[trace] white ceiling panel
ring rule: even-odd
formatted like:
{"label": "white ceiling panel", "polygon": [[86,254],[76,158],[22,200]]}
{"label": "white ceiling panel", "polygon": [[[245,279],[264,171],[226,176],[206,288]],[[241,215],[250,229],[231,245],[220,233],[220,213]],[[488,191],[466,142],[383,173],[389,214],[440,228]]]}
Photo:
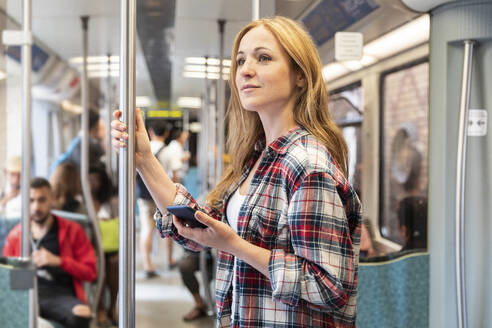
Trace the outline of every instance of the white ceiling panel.
{"label": "white ceiling panel", "polygon": [[[120,41],[120,1],[116,0],[35,0],[32,4],[32,25],[33,35],[51,50],[67,62],[71,57],[82,56],[82,31],[81,16],[89,15],[88,34],[88,56],[108,55],[106,54],[119,55]],[[137,96],[147,96],[155,100],[154,92],[141,48],[137,41],[137,82]],[[7,5],[7,14],[20,23],[21,19],[22,0],[8,0]],[[96,84],[102,83],[101,92],[105,93],[106,87],[105,80],[91,79],[91,83]],[[119,85],[118,79],[113,77],[113,84]]]}
{"label": "white ceiling panel", "polygon": [[[218,57],[220,53],[218,19],[226,20],[225,31],[224,53],[226,58],[230,58],[233,40],[238,31],[252,19],[251,0],[176,0],[175,7],[174,33],[170,51],[172,64],[171,83],[171,102],[176,102],[179,97],[186,96],[198,97],[203,93],[204,83],[203,79],[183,78],[185,57]],[[82,55],[82,36],[80,16],[89,14],[89,55],[119,54],[119,8],[120,2],[116,0],[33,0],[33,33],[38,39],[66,61],[71,57]],[[396,0],[378,0],[382,7],[365,18],[349,27],[349,31],[363,31],[367,42],[408,19],[411,14],[403,12],[406,16],[398,15],[402,5]],[[137,51],[137,96],[148,96],[155,102],[154,91],[146,63],[139,45]],[[277,12],[295,18],[299,18],[304,11],[319,0],[271,0],[277,7]],[[19,22],[21,15],[21,0],[8,0],[8,13]],[[331,62],[333,42],[329,40],[319,50],[323,62]],[[152,5],[153,1],[158,4],[165,0],[139,0],[148,5]],[[261,0],[262,6],[268,3],[267,0]],[[114,83],[119,84],[118,80],[114,78]],[[104,84],[101,89],[105,90]]]}
{"label": "white ceiling panel", "polygon": [[178,97],[187,96],[199,97],[203,93],[204,87],[204,80],[192,78],[183,78],[184,59],[187,57],[199,57],[206,56],[218,58],[220,51],[219,47],[220,39],[218,21],[220,18],[226,20],[224,35],[224,57],[230,58],[233,41],[235,36],[243,26],[251,21],[251,1],[241,0],[177,0],[176,5],[175,36],[175,46],[173,58],[172,85],[174,102]]}

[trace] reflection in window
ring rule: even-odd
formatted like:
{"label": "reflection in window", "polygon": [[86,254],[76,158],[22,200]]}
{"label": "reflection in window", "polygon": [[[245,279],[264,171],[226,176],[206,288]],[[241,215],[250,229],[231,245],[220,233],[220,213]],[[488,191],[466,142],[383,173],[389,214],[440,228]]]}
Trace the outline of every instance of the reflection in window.
{"label": "reflection in window", "polygon": [[402,249],[426,248],[427,234],[427,198],[428,170],[427,166],[428,146],[428,89],[429,69],[428,61],[387,74],[382,77],[383,99],[381,142],[382,156],[381,168],[380,219],[381,235],[402,245]]}
{"label": "reflection in window", "polygon": [[349,174],[349,181],[360,196],[360,185],[361,151],[361,127],[363,118],[362,89],[360,83],[332,92],[330,96],[329,107],[330,113],[335,122],[341,130],[347,143],[349,160],[348,166]]}

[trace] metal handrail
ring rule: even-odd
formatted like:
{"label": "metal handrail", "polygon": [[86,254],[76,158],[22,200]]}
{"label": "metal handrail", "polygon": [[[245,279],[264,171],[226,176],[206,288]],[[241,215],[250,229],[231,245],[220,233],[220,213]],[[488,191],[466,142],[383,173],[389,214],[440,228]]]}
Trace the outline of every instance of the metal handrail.
{"label": "metal handrail", "polygon": [[88,16],[81,17],[83,33],[83,64],[82,73],[81,96],[82,111],[81,120],[82,135],[81,142],[81,150],[80,169],[82,191],[88,214],[89,219],[94,230],[94,234],[96,241],[96,250],[98,257],[97,277],[95,298],[91,305],[92,312],[96,314],[99,299],[102,295],[105,272],[105,261],[104,252],[102,248],[102,241],[101,234],[89,184],[89,165],[90,161],[89,154],[89,88],[87,74],[88,33]]}
{"label": "metal handrail", "polygon": [[[209,189],[208,184],[208,155],[207,150],[209,146],[208,129],[203,128],[208,125],[209,98],[207,74],[205,74],[204,83],[204,91],[202,99],[202,108],[200,112],[200,123],[201,127],[198,140],[199,144],[198,153],[198,163],[201,180],[200,195],[204,195],[207,194]],[[205,66],[207,70],[207,61],[205,61]]]}
{"label": "metal handrail", "polygon": [[459,122],[457,153],[457,158],[455,208],[455,230],[456,272],[456,281],[458,320],[458,324],[459,328],[467,328],[467,323],[466,289],[465,282],[465,266],[464,217],[464,212],[465,206],[464,201],[465,185],[466,163],[468,115],[471,85],[471,79],[473,59],[473,49],[475,42],[467,39],[464,43],[464,54],[461,97],[460,101]]}
{"label": "metal handrail", "polygon": [[224,59],[224,43],[225,25],[226,21],[220,18],[218,21],[220,41],[219,58],[220,62],[219,67],[219,76],[217,90],[217,102],[216,100],[217,108],[217,146],[218,150],[215,168],[216,168],[215,176],[216,180],[215,183],[219,182],[222,176],[223,168],[223,159],[225,139],[225,83],[223,75],[224,69],[223,61]]}
{"label": "metal handrail", "polygon": [[[24,40],[22,47],[22,117],[22,163],[21,186],[21,256],[26,258],[31,255],[31,247],[30,238],[31,234],[30,219],[30,191],[31,169],[32,141],[32,132],[31,117],[32,107],[31,86],[32,82],[31,77],[32,55],[32,4],[31,0],[23,0],[23,29],[24,37],[29,36],[30,41]],[[37,326],[37,286],[35,282],[34,288],[29,291],[29,327],[33,328]]]}
{"label": "metal handrail", "polygon": [[258,20],[260,17],[260,1],[258,0],[252,0],[252,21]]}
{"label": "metal handrail", "polygon": [[120,0],[121,9],[120,24],[121,28],[120,41],[120,104],[122,112],[122,120],[126,123],[129,136],[126,148],[121,150],[119,156],[119,297],[118,301],[119,313],[119,327],[135,327],[135,205],[135,84],[136,64],[135,60],[136,46],[136,0]]}
{"label": "metal handrail", "polygon": [[[111,119],[112,115],[111,110],[111,100],[112,96],[111,77],[111,55],[108,53],[107,58],[108,67],[107,74],[108,74],[107,79],[106,109],[105,116],[105,122],[106,126],[105,135],[105,153],[106,151],[105,160],[105,165],[107,173],[113,183],[115,182],[114,180],[113,167],[112,165],[113,161],[111,139]],[[111,213],[112,217],[114,213]]]}

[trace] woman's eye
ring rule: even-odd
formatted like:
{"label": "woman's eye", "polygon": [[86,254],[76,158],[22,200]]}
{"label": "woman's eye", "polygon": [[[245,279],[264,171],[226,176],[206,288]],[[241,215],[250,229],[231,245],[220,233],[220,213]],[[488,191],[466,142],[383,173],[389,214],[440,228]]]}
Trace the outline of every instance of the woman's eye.
{"label": "woman's eye", "polygon": [[266,55],[260,55],[259,57],[259,61],[262,62],[268,61],[272,59],[268,56]]}
{"label": "woman's eye", "polygon": [[244,64],[245,60],[242,58],[240,58],[236,60],[236,64],[239,66]]}

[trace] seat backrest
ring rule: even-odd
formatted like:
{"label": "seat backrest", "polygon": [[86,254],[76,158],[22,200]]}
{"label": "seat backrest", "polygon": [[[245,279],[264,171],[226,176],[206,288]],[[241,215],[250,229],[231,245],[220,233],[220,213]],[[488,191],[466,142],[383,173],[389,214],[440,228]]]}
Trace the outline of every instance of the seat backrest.
{"label": "seat backrest", "polygon": [[[58,210],[52,210],[52,213],[59,216],[69,220],[74,221],[80,224],[86,233],[89,239],[95,247],[94,235],[93,228],[87,217],[85,214],[75,213]],[[10,218],[0,217],[0,255],[3,248],[7,236],[14,226],[20,222],[20,218]]]}
{"label": "seat backrest", "polygon": [[406,252],[401,256],[379,262],[360,263],[358,279],[357,314],[357,328],[373,327],[383,328],[388,327],[394,328],[405,327],[428,327],[429,307],[429,254],[425,252]]}
{"label": "seat backrest", "polygon": [[0,322],[2,326],[14,328],[23,328],[29,326],[29,292],[30,288],[26,284],[26,279],[32,279],[30,286],[32,289],[34,278],[34,269],[33,265],[19,260],[15,258],[8,258],[0,257]]}
{"label": "seat backrest", "polygon": [[51,213],[58,216],[68,220],[76,222],[80,225],[81,225],[85,232],[87,236],[93,245],[95,247],[96,247],[95,242],[94,231],[93,227],[86,214],[76,213],[59,210],[52,210]]}
{"label": "seat backrest", "polygon": [[20,222],[20,218],[12,218],[0,217],[0,254],[2,253],[3,247],[8,234],[15,225]]}

